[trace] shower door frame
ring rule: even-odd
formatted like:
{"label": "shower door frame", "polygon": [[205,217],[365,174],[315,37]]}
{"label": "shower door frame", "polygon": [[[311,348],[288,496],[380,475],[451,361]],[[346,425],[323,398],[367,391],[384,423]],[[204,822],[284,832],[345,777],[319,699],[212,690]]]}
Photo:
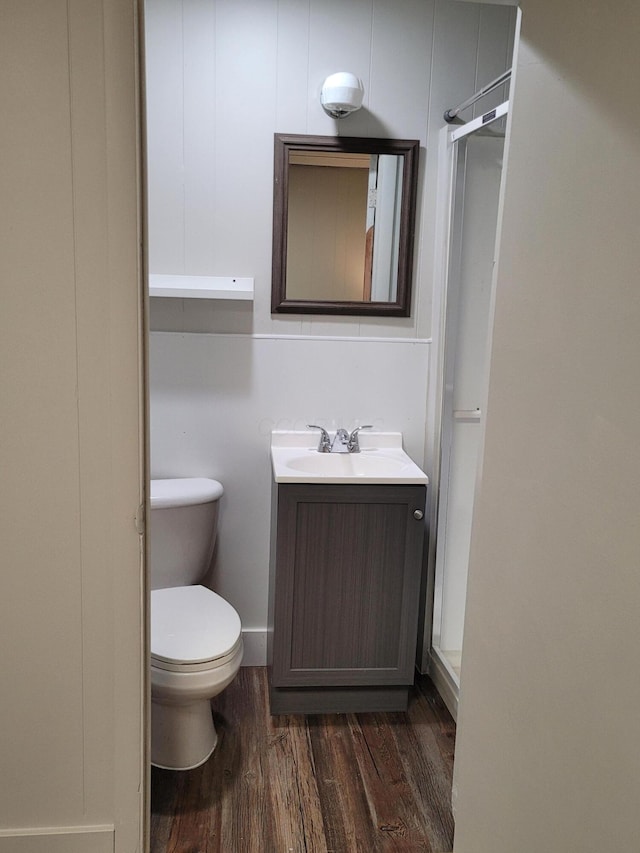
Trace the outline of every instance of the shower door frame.
{"label": "shower door frame", "polygon": [[[454,216],[456,201],[464,202],[464,184],[456,183],[459,155],[458,143],[508,115],[509,101],[462,125],[442,127],[439,135],[434,268],[434,319],[428,395],[427,456],[431,461],[430,481],[428,570],[427,603],[422,671],[429,673],[453,717],[457,717],[459,690],[459,677],[433,641],[434,627],[439,631],[442,615],[442,582],[438,572],[438,532],[442,520],[441,507],[446,506],[448,463],[443,463],[443,449],[451,439],[450,420],[444,411],[446,383],[451,377],[454,359],[447,357],[446,341],[454,340],[457,332],[455,307],[460,291],[459,275],[463,228],[454,233]],[[499,204],[496,237],[497,245],[501,205]],[[489,320],[490,335],[493,298],[492,293]],[[499,194],[503,192],[504,164]],[[484,387],[488,385],[488,364]]]}

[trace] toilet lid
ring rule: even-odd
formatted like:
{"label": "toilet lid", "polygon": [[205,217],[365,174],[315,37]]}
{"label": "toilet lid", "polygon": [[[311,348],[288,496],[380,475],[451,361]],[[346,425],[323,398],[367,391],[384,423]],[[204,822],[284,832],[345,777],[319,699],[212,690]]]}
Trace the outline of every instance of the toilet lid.
{"label": "toilet lid", "polygon": [[239,616],[233,607],[217,594],[202,586],[185,586],[151,591],[151,656],[164,662],[191,664],[213,661],[226,655],[235,648],[241,634],[241,624]]}
{"label": "toilet lid", "polygon": [[163,509],[209,503],[219,499],[223,493],[223,486],[216,480],[204,478],[179,478],[177,479],[151,479],[150,484],[150,504],[152,509]]}

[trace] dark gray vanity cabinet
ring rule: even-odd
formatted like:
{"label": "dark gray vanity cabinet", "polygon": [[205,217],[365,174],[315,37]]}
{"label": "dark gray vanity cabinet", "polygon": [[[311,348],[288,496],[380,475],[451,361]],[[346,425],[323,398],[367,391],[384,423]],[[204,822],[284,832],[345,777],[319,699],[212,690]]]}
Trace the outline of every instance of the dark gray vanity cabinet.
{"label": "dark gray vanity cabinet", "polygon": [[426,489],[425,485],[347,485],[342,484],[274,484],[272,504],[272,538],[269,599],[268,656],[272,713],[309,713],[386,710],[405,710],[413,681],[421,579]]}

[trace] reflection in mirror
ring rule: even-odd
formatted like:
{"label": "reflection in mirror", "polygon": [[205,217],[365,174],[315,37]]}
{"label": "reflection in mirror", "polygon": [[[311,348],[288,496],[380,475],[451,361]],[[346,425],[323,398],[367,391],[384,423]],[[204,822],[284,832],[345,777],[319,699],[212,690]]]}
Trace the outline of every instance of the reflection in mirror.
{"label": "reflection in mirror", "polygon": [[418,143],[414,141],[275,135],[275,158],[273,291],[272,308],[277,312],[363,314],[407,316],[409,312]]}

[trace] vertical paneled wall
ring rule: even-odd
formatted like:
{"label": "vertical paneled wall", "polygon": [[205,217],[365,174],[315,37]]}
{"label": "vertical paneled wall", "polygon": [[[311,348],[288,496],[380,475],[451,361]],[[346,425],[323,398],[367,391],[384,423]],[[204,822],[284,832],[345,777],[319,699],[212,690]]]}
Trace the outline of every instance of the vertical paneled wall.
{"label": "vertical paneled wall", "polygon": [[596,0],[569,0],[560,6],[534,0],[524,4],[506,177],[481,488],[474,518],[456,762],[457,809],[455,849],[457,853],[590,853],[638,848],[640,681],[637,676],[640,641],[640,538],[638,486],[640,480],[638,368],[640,364],[640,292],[638,285],[640,183],[640,104],[638,100],[640,7],[632,2],[605,8]]}
{"label": "vertical paneled wall", "polygon": [[139,283],[138,160],[135,5],[127,0],[27,0],[6,0],[0,7],[0,150],[0,288],[0,383],[2,390],[0,525],[0,646],[2,650],[0,846],[2,853],[102,853],[140,850],[142,834],[143,746],[143,654],[141,541],[133,521],[142,496],[140,287]]}
{"label": "vertical paneled wall", "polygon": [[[421,463],[423,456],[431,314],[436,138],[445,108],[462,100],[508,65],[514,17],[511,10],[438,0],[146,0],[147,23],[150,255],[151,273],[254,276],[256,292],[254,304],[152,299],[151,384],[152,473],[156,476],[209,475],[225,484],[215,582],[218,590],[238,607],[245,626],[261,635],[266,624],[269,498],[269,436],[271,428],[300,428],[310,421],[349,427],[358,421],[404,432],[407,450]],[[413,304],[410,318],[372,319],[270,315],[273,142],[274,132],[419,138],[421,151]],[[317,98],[325,76],[346,69],[362,77],[366,93],[363,110],[340,122],[325,115]]]}

